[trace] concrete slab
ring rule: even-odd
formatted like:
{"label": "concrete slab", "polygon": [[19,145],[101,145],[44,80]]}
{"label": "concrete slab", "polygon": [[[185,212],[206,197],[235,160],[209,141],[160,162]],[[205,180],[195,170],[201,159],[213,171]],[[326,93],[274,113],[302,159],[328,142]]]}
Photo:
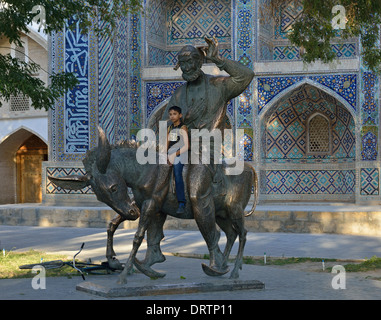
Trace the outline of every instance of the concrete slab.
{"label": "concrete slab", "polygon": [[240,271],[240,279],[229,279],[229,273],[223,276],[217,277],[210,277],[203,273],[201,266],[201,262],[207,262],[207,260],[191,259],[187,259],[170,256],[166,256],[166,261],[162,264],[154,265],[153,268],[158,271],[167,275],[163,278],[153,279],[137,271],[127,277],[127,284],[123,285],[117,284],[119,274],[116,273],[112,275],[104,276],[79,283],[76,287],[77,290],[91,294],[108,298],[131,297],[147,296],[170,295],[189,294],[211,292],[261,289],[265,289],[265,284],[258,280],[253,279],[253,275],[248,269]]}

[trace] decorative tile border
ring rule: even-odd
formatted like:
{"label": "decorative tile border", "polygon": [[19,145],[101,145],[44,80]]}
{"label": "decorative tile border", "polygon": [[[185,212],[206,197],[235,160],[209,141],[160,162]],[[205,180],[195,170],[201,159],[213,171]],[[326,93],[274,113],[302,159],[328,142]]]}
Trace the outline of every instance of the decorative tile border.
{"label": "decorative tile border", "polygon": [[[55,167],[46,167],[46,176],[57,177],[62,177],[70,175],[85,175],[86,173],[83,168]],[[54,194],[93,194],[91,186],[86,187],[80,190],[70,190],[62,189],[56,186],[47,178],[45,189],[47,195]]]}
{"label": "decorative tile border", "polygon": [[355,191],[355,170],[270,170],[266,171],[266,194],[272,195],[273,194],[281,195],[288,194],[327,194],[331,195],[340,194],[353,194]]}
{"label": "decorative tile border", "polygon": [[361,187],[360,194],[369,196],[370,195],[379,195],[379,169],[377,168],[362,168],[361,171]]}

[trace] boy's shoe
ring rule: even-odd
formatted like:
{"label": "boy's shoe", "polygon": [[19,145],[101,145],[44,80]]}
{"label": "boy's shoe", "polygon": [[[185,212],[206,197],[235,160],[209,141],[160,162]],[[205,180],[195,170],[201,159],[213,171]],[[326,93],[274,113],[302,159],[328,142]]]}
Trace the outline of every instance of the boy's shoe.
{"label": "boy's shoe", "polygon": [[184,214],[185,212],[185,204],[181,203],[180,204],[176,212],[176,214]]}

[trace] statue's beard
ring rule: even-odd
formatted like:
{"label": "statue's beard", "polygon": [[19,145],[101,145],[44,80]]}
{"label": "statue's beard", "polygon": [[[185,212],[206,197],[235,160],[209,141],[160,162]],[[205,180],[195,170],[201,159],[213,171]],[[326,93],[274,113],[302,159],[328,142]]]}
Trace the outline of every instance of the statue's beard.
{"label": "statue's beard", "polygon": [[201,76],[202,72],[201,68],[196,70],[192,70],[192,71],[187,73],[183,72],[182,75],[183,79],[188,82],[192,82],[196,80]]}

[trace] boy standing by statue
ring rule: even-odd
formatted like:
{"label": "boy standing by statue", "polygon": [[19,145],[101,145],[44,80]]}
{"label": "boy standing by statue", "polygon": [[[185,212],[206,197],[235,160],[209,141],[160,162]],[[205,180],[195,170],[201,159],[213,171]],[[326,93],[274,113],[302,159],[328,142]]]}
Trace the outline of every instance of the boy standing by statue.
{"label": "boy standing by statue", "polygon": [[173,165],[173,170],[175,179],[176,193],[177,198],[179,205],[176,213],[181,214],[185,212],[185,207],[186,201],[185,197],[183,176],[182,175],[184,164],[187,163],[187,153],[189,148],[188,131],[186,126],[182,121],[182,112],[180,107],[176,106],[172,106],[169,110],[169,117],[172,123],[168,128],[167,139],[168,161],[170,165]]}

